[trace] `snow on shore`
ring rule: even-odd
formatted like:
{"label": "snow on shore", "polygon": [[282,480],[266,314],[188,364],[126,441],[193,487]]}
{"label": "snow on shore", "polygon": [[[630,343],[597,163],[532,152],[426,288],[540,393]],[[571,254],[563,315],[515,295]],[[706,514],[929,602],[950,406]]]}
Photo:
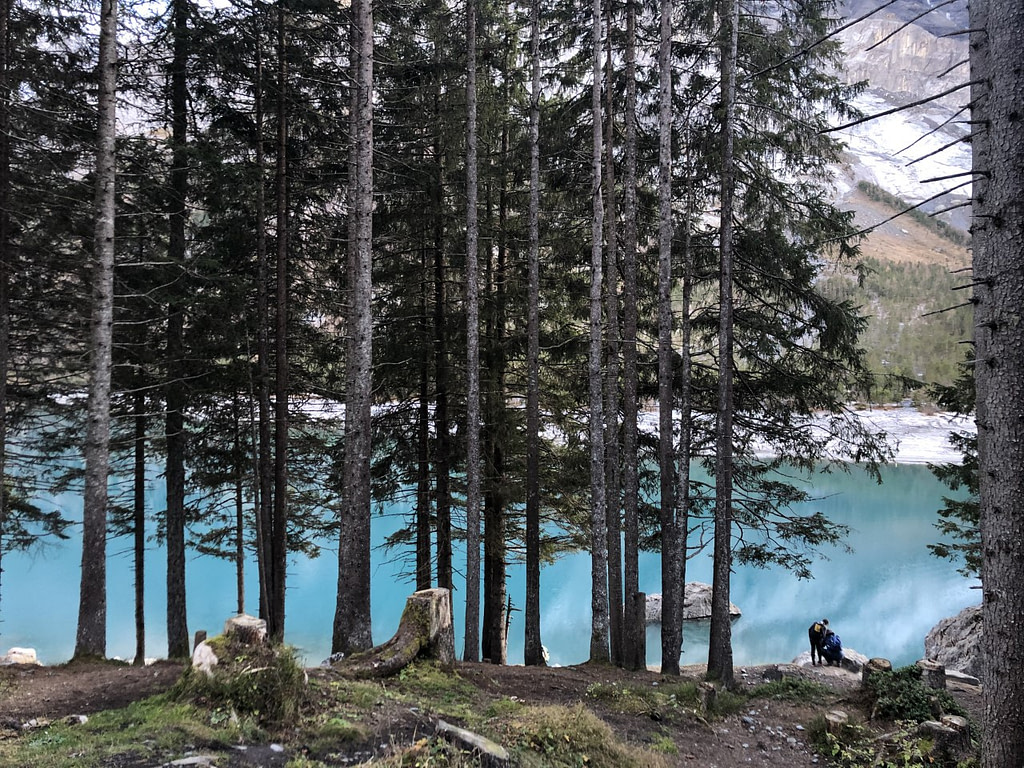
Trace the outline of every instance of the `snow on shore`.
{"label": "snow on shore", "polygon": [[961,459],[960,453],[949,444],[949,433],[954,432],[975,434],[976,428],[973,416],[965,417],[946,412],[924,413],[910,406],[856,410],[856,415],[874,428],[886,432],[895,448],[895,462],[900,463],[959,463]]}

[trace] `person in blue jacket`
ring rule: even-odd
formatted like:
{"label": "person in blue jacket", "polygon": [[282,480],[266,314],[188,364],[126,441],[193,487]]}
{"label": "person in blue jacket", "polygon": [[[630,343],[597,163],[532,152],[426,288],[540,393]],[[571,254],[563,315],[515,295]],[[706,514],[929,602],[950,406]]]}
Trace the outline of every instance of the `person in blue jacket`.
{"label": "person in blue jacket", "polygon": [[827,630],[821,646],[821,652],[825,659],[827,665],[840,665],[844,659],[841,639],[835,632],[830,629]]}

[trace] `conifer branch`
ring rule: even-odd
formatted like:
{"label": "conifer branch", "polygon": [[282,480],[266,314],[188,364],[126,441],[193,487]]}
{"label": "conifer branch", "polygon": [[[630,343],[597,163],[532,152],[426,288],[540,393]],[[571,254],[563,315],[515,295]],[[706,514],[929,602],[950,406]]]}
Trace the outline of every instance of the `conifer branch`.
{"label": "conifer branch", "polygon": [[908,167],[928,158],[932,157],[960,143],[969,142],[970,136],[964,136],[949,142],[933,151],[906,163],[905,167]]}
{"label": "conifer branch", "polygon": [[916,139],[909,145],[893,154],[900,155],[907,151],[921,141],[937,132],[955,120],[961,114],[970,108],[964,105],[944,121]]}
{"label": "conifer branch", "polygon": [[808,45],[773,65],[747,76],[744,80],[756,78],[768,73],[798,58],[807,54],[812,50],[840,33],[894,4],[898,0],[888,0],[884,4],[837,28],[828,34],[814,41]]}
{"label": "conifer branch", "polygon": [[925,98],[878,113],[864,117],[854,121],[827,129],[821,131],[824,133],[830,133],[850,128],[875,119],[897,113],[904,110],[929,103],[968,87],[984,82],[984,79],[975,79]]}
{"label": "conifer branch", "polygon": [[966,301],[959,304],[941,309],[925,313],[921,315],[922,318],[957,310],[964,307],[971,306],[974,302],[970,301]]}

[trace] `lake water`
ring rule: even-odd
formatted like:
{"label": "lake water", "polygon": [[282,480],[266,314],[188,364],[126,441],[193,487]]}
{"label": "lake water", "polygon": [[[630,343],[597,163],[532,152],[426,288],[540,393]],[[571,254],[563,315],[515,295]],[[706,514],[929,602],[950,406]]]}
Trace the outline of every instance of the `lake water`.
{"label": "lake water", "polygon": [[[732,626],[735,664],[787,662],[806,649],[806,627],[814,620],[826,616],[847,647],[869,656],[887,657],[897,666],[911,663],[923,655],[923,637],[937,621],[981,600],[979,591],[949,563],[931,556],[925,545],[937,541],[936,514],[946,489],[920,464],[885,468],[883,485],[877,485],[860,472],[815,476],[812,487],[819,500],[812,506],[851,528],[848,553],[840,548],[826,550],[827,560],[815,566],[815,579],[802,582],[784,570],[737,567],[732,580],[732,600],[744,613]],[[15,645],[36,648],[44,664],[66,661],[73,653],[78,604],[80,544],[72,540],[5,558],[0,607],[0,653]],[[585,662],[590,652],[590,557],[584,553],[566,557],[542,571],[542,640],[554,665]],[[337,579],[336,552],[326,550],[319,559],[293,558],[288,577],[286,640],[297,647],[308,665],[318,664],[329,652]],[[205,629],[214,635],[236,608],[234,571],[230,563],[193,555],[187,566],[189,630]],[[131,659],[135,646],[130,542],[123,538],[110,543],[108,574],[108,655]],[[393,635],[411,585],[393,556],[376,549],[373,555],[373,640],[379,644]],[[166,652],[163,551],[153,547],[147,554],[147,655],[160,656]],[[699,622],[685,625],[683,664],[706,662],[708,624]],[[660,592],[659,555],[643,554],[640,563],[640,589],[649,593]],[[513,613],[509,645],[509,662],[522,663],[522,611]],[[688,580],[711,582],[711,557],[702,553],[688,562]],[[524,568],[512,566],[508,587],[514,605],[522,609],[525,589]],[[402,523],[398,514],[374,517],[373,537],[378,543]],[[81,496],[69,493],[51,500],[69,516],[80,520]],[[660,664],[659,628],[648,630],[648,664]],[[255,565],[247,575],[247,609],[256,612]],[[454,597],[457,628],[462,626],[464,596],[458,590]],[[162,499],[163,486],[153,483],[154,499]]]}

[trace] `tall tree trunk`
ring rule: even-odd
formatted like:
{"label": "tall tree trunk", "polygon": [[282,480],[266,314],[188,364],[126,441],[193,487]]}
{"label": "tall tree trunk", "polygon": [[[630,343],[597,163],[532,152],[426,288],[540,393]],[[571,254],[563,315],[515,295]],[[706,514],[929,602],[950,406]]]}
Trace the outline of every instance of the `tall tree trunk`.
{"label": "tall tree trunk", "polygon": [[255,218],[257,277],[256,295],[258,432],[257,487],[255,517],[257,561],[259,588],[259,614],[266,621],[270,622],[271,565],[273,558],[271,535],[273,512],[273,459],[271,426],[270,375],[270,321],[269,277],[270,271],[266,235],[265,150],[263,135],[264,125],[263,91],[264,87],[263,55],[257,18],[256,41],[256,74],[254,86],[255,152]]}
{"label": "tall tree trunk", "polygon": [[453,590],[453,553],[450,478],[451,448],[448,408],[448,385],[447,300],[444,244],[443,195],[443,169],[440,136],[435,139],[435,155],[438,163],[433,191],[435,219],[434,236],[434,357],[436,390],[434,416],[436,440],[435,462],[436,486],[436,511],[437,583],[439,587]]}
{"label": "tall tree trunk", "polygon": [[466,184],[467,203],[466,216],[466,295],[467,359],[466,448],[467,452],[466,541],[467,546],[465,640],[463,659],[467,661],[479,661],[480,639],[480,360],[479,335],[478,198],[476,71],[476,1],[468,0],[466,14],[467,75]]}
{"label": "tall tree trunk", "polygon": [[372,377],[372,303],[373,123],[373,8],[369,0],[358,0],[353,4],[352,15],[358,42],[354,83],[357,93],[354,144],[356,156],[354,238],[353,260],[349,272],[349,332],[345,438],[346,442],[344,473],[347,497],[341,523],[338,600],[334,626],[334,651],[349,652],[364,650],[372,646],[370,603],[370,531],[371,497],[370,493]]}
{"label": "tall tree trunk", "polygon": [[145,664],[146,645],[145,638],[145,549],[146,536],[145,503],[146,479],[146,437],[147,423],[145,389],[145,379],[141,364],[136,371],[136,381],[133,396],[134,425],[133,508],[133,527],[134,616],[136,643],[134,665],[141,666]]}
{"label": "tall tree trunk", "polygon": [[109,458],[115,250],[114,227],[116,205],[115,192],[115,161],[117,62],[117,6],[115,0],[102,0],[99,20],[98,117],[94,209],[94,259],[90,354],[90,366],[85,453],[85,486],[83,510],[83,539],[79,612],[74,654],[76,658],[106,655],[106,534]]}
{"label": "tall tree trunk", "polygon": [[540,178],[539,167],[540,80],[540,0],[530,0],[530,55],[531,77],[529,131],[530,175],[529,190],[527,292],[528,307],[527,318],[526,488],[525,522],[526,572],[524,660],[525,665],[544,665],[541,635],[540,588],[540,495],[539,491],[540,443],[539,370],[539,300],[540,286],[539,253]]}
{"label": "tall tree trunk", "polygon": [[659,75],[659,187],[658,334],[659,449],[662,613],[661,628],[662,674],[680,675],[681,625],[679,621],[683,584],[678,580],[680,555],[676,510],[676,490],[677,474],[673,435],[673,408],[674,404],[672,350],[673,317],[672,308],[672,251],[673,229],[672,200],[672,0],[659,0],[660,22],[658,63]]}
{"label": "tall tree trunk", "polygon": [[591,106],[593,146],[592,151],[592,245],[591,249],[588,383],[590,408],[589,425],[590,442],[592,582],[592,631],[590,643],[590,660],[603,663],[609,660],[609,608],[608,601],[606,499],[604,471],[604,434],[602,375],[601,369],[603,346],[602,323],[602,247],[603,225],[602,176],[603,149],[601,105],[601,51],[602,11],[601,0],[592,0],[592,93]]}
{"label": "tall tree trunk", "polygon": [[275,186],[276,226],[275,400],[274,461],[274,493],[271,524],[270,601],[268,635],[280,643],[284,637],[287,551],[289,409],[288,314],[288,260],[289,240],[288,217],[288,82],[287,15],[286,0],[279,0],[277,8],[277,124]]}
{"label": "tall tree trunk", "polygon": [[1019,764],[1024,750],[1024,709],[1020,696],[1024,686],[1024,652],[1018,634],[1024,621],[1024,591],[1019,580],[1024,568],[1024,451],[1020,437],[1024,430],[1024,331],[1021,314],[1024,303],[1024,129],[1020,112],[1024,99],[1024,71],[1021,66],[1020,40],[1024,32],[1024,7],[1015,0],[971,0],[970,9],[972,80],[979,83],[972,90],[972,142],[974,181],[972,221],[975,294],[976,397],[982,549],[983,619],[982,649],[985,720],[982,747],[982,768],[1008,768]]}
{"label": "tall tree trunk", "polygon": [[234,555],[236,579],[236,614],[244,614],[246,609],[245,604],[245,517],[244,494],[246,475],[245,448],[242,437],[242,406],[237,393],[232,398],[233,428],[233,439],[235,502],[235,550]]}
{"label": "tall tree trunk", "polygon": [[10,20],[11,0],[0,0],[0,594],[2,594],[2,581],[5,525],[8,517],[8,502],[5,478],[7,462],[7,379],[9,368],[10,316],[9,288],[11,276],[10,266],[13,260],[12,245],[10,235],[10,212],[9,208],[11,192],[10,131],[11,90],[9,80],[11,45],[9,25]]}
{"label": "tall tree trunk", "polygon": [[683,614],[685,595],[690,497],[690,474],[692,447],[692,375],[691,352],[692,325],[690,316],[693,281],[692,221],[693,195],[693,171],[687,152],[687,172],[686,213],[684,222],[683,267],[683,281],[680,314],[680,381],[678,397],[680,415],[679,434],[679,445],[676,458],[677,474],[675,533],[675,548],[672,553],[671,571],[667,575],[674,584],[671,590],[674,594],[674,616],[670,608],[668,620],[663,614],[663,632],[668,632],[669,644],[667,648],[663,645],[663,659],[666,653],[678,662],[683,642]]}
{"label": "tall tree trunk", "polygon": [[624,587],[625,599],[623,645],[623,665],[632,670],[644,669],[646,665],[645,622],[645,606],[637,597],[639,590],[639,546],[638,409],[637,336],[638,331],[637,224],[636,38],[636,3],[632,0],[626,0],[625,96],[625,142],[623,287],[623,472],[624,546]]}
{"label": "tall tree trunk", "polygon": [[718,350],[719,376],[716,432],[714,554],[711,626],[707,676],[731,686],[733,680],[733,660],[729,609],[731,562],[732,494],[733,460],[732,450],[733,414],[733,294],[732,278],[733,252],[734,163],[733,148],[738,30],[738,0],[721,0],[722,15],[721,74],[722,129],[721,138],[721,214],[719,254],[720,262],[719,296],[720,310]]}
{"label": "tall tree trunk", "polygon": [[416,528],[416,585],[417,591],[431,588],[431,518],[429,445],[430,423],[429,383],[430,353],[430,324],[428,313],[427,249],[425,232],[424,243],[420,250],[420,335],[421,343],[419,363],[419,401],[417,417],[417,485],[415,522]]}
{"label": "tall tree trunk", "polygon": [[[186,440],[184,413],[186,402],[184,360],[184,298],[187,288],[174,288],[168,311],[167,334],[168,381],[166,391],[166,440],[167,462],[166,470],[167,614],[168,658],[180,659],[189,657],[189,641],[187,623],[185,569],[185,466]],[[172,5],[173,53],[170,69],[171,89],[171,156],[169,210],[169,261],[181,282],[187,273],[185,233],[188,178],[187,139],[187,104],[188,0],[174,0]]]}
{"label": "tall tree trunk", "polygon": [[[506,442],[505,387],[506,358],[505,353],[506,296],[505,292],[507,261],[507,181],[503,172],[498,170],[499,192],[497,238],[498,246],[493,259],[488,259],[488,295],[493,296],[487,316],[487,345],[486,368],[489,373],[486,401],[486,435],[487,477],[485,507],[485,589],[488,607],[485,631],[488,652],[486,656],[494,664],[507,664],[507,628],[509,612],[506,579],[507,544],[506,540],[505,455]],[[507,125],[503,122],[501,134],[501,147],[498,161],[499,169],[505,168],[509,150]],[[503,104],[507,113],[509,77],[502,78]],[[513,48],[511,41],[506,41],[506,57]],[[492,220],[490,198],[488,193],[488,219]],[[488,229],[495,231],[492,223]]]}
{"label": "tall tree trunk", "polygon": [[[610,659],[614,665],[621,666],[623,662],[623,612],[621,520],[622,506],[620,439],[620,371],[621,343],[619,313],[620,297],[619,293],[620,275],[619,263],[617,199],[615,184],[614,138],[615,134],[612,36],[607,34],[605,69],[606,126],[604,187],[605,193],[606,266],[605,289],[607,351],[605,397],[605,454],[608,566]],[[607,15],[609,29],[614,23],[614,2],[608,0]]]}

